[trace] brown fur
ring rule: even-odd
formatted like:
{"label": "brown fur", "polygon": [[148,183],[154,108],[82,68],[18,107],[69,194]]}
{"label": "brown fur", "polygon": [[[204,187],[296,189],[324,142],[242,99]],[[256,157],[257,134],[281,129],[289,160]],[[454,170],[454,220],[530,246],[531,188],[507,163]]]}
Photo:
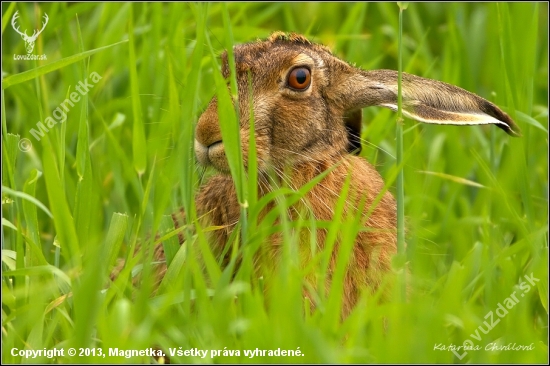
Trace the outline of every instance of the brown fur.
{"label": "brown fur", "polygon": [[[333,220],[334,208],[348,176],[351,180],[351,188],[344,211],[345,215],[362,215],[362,221],[366,228],[357,235],[344,279],[343,314],[349,313],[363,288],[377,288],[383,275],[389,271],[391,257],[396,251],[396,204],[390,193],[385,193],[372,213],[356,212],[360,202],[366,199],[365,207],[369,208],[384,186],[382,178],[370,164],[363,159],[349,154],[358,145],[361,123],[361,108],[373,105],[397,109],[397,72],[389,70],[363,71],[335,57],[326,47],[312,43],[303,36],[276,32],[267,40],[235,46],[233,50],[236,64],[240,117],[241,138],[245,165],[248,161],[249,121],[249,99],[253,104],[259,173],[261,185],[258,192],[265,194],[271,189],[267,175],[271,169],[297,189],[327,169],[334,168],[320,183],[310,191],[299,205],[307,205],[317,220]],[[224,150],[217,109],[217,99],[213,98],[199,120],[196,129],[195,151],[199,162],[206,166],[212,166],[221,173],[210,179],[200,190],[196,198],[198,214],[205,217],[205,225],[222,226],[226,229],[213,232],[211,245],[215,255],[221,255],[228,238],[240,217],[240,208]],[[493,104],[478,96],[452,85],[403,73],[403,107],[405,115],[423,122],[462,125],[491,123],[516,136],[520,134],[519,129],[508,116]],[[287,77],[295,67],[307,67],[311,73],[311,84],[306,90],[298,91],[288,86]],[[264,245],[271,259],[279,257],[280,237],[275,235]],[[330,282],[338,254],[337,242],[330,262],[326,288],[330,289]],[[222,71],[224,78],[230,76],[227,52],[222,57]],[[324,246],[326,232],[320,229],[317,235],[319,248]],[[250,79],[253,96],[248,95]],[[300,211],[298,206],[290,213]]]}

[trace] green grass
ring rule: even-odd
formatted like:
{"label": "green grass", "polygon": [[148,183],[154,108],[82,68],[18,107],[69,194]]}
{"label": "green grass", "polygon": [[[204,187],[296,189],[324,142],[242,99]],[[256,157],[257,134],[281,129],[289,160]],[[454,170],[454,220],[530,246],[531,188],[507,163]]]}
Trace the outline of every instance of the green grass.
{"label": "green grass", "polygon": [[[399,8],[396,3],[168,3],[2,3],[2,186],[2,319],[2,363],[50,362],[61,363],[154,363],[152,357],[67,357],[69,347],[136,350],[152,347],[208,350],[208,357],[172,356],[175,363],[339,363],[546,363],[548,359],[548,20],[546,3],[411,3],[403,13],[402,58],[404,71],[457,85],[487,98],[505,109],[522,129],[522,138],[511,138],[495,126],[457,127],[421,125],[405,119],[403,134],[404,205],[406,221],[406,257],[395,258],[396,274],[406,259],[411,292],[405,302],[399,295],[382,304],[376,296],[364,296],[348,319],[340,321],[341,289],[337,284],[329,294],[320,294],[319,305],[313,312],[302,297],[302,279],[309,275],[323,280],[328,251],[318,252],[312,262],[302,263],[297,228],[328,228],[327,249],[338,237],[348,251],[359,223],[346,217],[328,223],[316,222],[305,212],[297,223],[285,219],[285,207],[297,201],[312,185],[295,192],[283,186],[272,195],[278,208],[261,223],[256,220],[266,200],[255,197],[255,166],[243,167],[235,133],[235,112],[229,102],[231,95],[219,73],[217,55],[234,44],[266,37],[274,30],[296,31],[332,48],[337,55],[366,69],[398,67]],[[241,225],[226,247],[234,256],[228,268],[221,267],[210,252],[205,232],[216,228],[200,228],[197,223],[193,197],[200,183],[207,179],[194,161],[193,144],[194,123],[215,93],[226,102],[222,132],[232,158],[231,168],[243,206]],[[381,108],[364,109],[363,156],[376,166],[393,192],[396,176],[395,115]],[[162,234],[170,265],[160,289],[152,295],[151,255],[141,251],[143,265],[129,255],[137,244],[152,246],[154,231]],[[55,124],[38,142],[29,131],[45,120],[94,72],[102,78],[71,107],[65,122]],[[252,257],[274,230],[284,235],[281,263],[277,270],[266,266],[263,278],[252,269]],[[50,21],[36,42],[34,54],[47,54],[47,61],[14,60],[13,54],[26,54],[23,41],[9,23],[17,10],[21,29],[37,27],[45,11]],[[519,302],[485,335],[487,316],[515,292]],[[180,249],[169,215],[183,206],[188,214],[188,225],[182,230],[187,244]],[[10,353],[14,350],[65,349],[65,357],[28,359]],[[300,350],[303,356],[244,356],[244,350]],[[129,258],[131,263],[113,283],[107,279],[117,258]],[[435,345],[480,345],[462,358]],[[486,351],[493,343],[525,345],[534,349],[523,351]],[[528,290],[520,284],[530,274],[541,280]],[[210,350],[239,350],[239,354],[210,357]],[[142,271],[143,283],[135,289],[131,277]],[[342,259],[334,276],[341,275],[346,264]],[[233,277],[236,254],[243,258]],[[26,139],[33,147],[24,153]]]}

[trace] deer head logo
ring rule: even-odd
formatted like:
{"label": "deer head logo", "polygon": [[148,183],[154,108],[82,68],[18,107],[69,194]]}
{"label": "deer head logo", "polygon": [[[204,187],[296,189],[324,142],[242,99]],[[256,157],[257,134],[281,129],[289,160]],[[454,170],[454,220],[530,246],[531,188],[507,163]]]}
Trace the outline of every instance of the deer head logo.
{"label": "deer head logo", "polygon": [[34,31],[31,37],[26,34],[26,30],[22,33],[16,23],[17,18],[19,18],[18,11],[16,11],[12,18],[11,24],[15,31],[21,35],[25,43],[25,47],[29,55],[34,49],[35,42],[38,36],[43,31],[47,24],[49,19],[46,13],[44,15],[44,21],[40,30],[34,30]]}

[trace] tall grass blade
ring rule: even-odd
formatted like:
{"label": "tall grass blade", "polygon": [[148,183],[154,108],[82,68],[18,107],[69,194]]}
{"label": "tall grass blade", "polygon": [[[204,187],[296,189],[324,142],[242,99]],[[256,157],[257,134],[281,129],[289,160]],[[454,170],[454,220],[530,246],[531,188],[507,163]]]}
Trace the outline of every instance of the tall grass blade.
{"label": "tall grass blade", "polygon": [[140,176],[145,172],[147,164],[147,148],[141,102],[139,91],[139,81],[137,71],[137,61],[135,47],[135,39],[133,17],[133,6],[131,3],[128,22],[129,48],[129,54],[128,58],[130,74],[131,95],[132,101],[133,123],[132,147],[133,157],[133,167]]}
{"label": "tall grass blade", "polygon": [[101,47],[73,55],[51,63],[20,73],[8,76],[3,79],[2,86],[4,90],[10,87],[49,73],[53,71],[61,69],[65,67],[88,57],[94,54],[114,47],[127,42],[127,39],[107,46]]}
{"label": "tall grass blade", "polygon": [[[396,128],[396,166],[399,167],[402,165],[403,153],[403,128],[404,120],[402,110],[402,105],[403,101],[402,94],[402,53],[403,13],[409,4],[403,3],[398,3],[399,9],[398,49],[398,104]],[[399,172],[397,176],[396,196],[397,206],[397,247],[398,255],[403,257],[406,256],[405,251],[405,211],[404,207],[405,203],[404,194],[404,172],[402,168],[399,168]],[[402,295],[404,300],[406,282],[405,277],[406,271],[403,271]]]}

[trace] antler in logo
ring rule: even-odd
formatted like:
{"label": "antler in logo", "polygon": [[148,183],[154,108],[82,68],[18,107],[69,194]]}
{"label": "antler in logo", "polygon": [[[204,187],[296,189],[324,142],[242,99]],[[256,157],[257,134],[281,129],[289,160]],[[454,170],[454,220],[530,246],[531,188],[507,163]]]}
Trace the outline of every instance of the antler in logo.
{"label": "antler in logo", "polygon": [[12,18],[11,24],[15,31],[21,35],[25,43],[25,47],[29,55],[34,49],[35,42],[39,34],[43,31],[47,24],[49,19],[46,13],[44,15],[44,21],[40,30],[34,30],[34,31],[31,37],[26,34],[26,30],[23,32],[21,32],[16,24],[16,19],[19,18],[18,11],[16,11]]}

